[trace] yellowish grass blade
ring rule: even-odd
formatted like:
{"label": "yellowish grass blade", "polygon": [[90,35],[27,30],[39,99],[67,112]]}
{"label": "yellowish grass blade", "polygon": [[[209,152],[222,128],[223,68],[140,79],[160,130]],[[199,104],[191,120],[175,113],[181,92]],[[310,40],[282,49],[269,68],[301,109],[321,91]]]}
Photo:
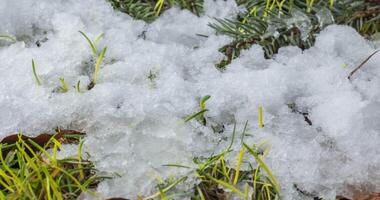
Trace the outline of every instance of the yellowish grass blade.
{"label": "yellowish grass blade", "polygon": [[240,171],[241,165],[243,158],[245,149],[244,151],[244,147],[242,147],[238,156],[238,161],[235,175],[233,183],[233,185],[236,185],[238,181]]}
{"label": "yellowish grass blade", "polygon": [[272,183],[276,192],[279,194],[280,192],[280,188],[277,180],[270,170],[267,166],[257,154],[257,153],[252,150],[249,146],[244,143],[245,144],[243,144],[248,151],[256,160],[265,171],[267,173],[268,177]]}
{"label": "yellowish grass blade", "polygon": [[106,54],[107,47],[106,47],[104,48],[103,49],[101,53],[100,54],[98,59],[97,57],[97,61],[95,67],[95,71],[93,77],[93,81],[92,81],[95,85],[96,83],[97,82],[100,68],[100,65],[102,61],[104,58],[105,52]]}
{"label": "yellowish grass blade", "polygon": [[236,188],[232,185],[223,181],[216,179],[211,176],[206,174],[206,177],[216,183],[230,190],[236,194],[244,198],[245,196],[245,194],[238,189]]}

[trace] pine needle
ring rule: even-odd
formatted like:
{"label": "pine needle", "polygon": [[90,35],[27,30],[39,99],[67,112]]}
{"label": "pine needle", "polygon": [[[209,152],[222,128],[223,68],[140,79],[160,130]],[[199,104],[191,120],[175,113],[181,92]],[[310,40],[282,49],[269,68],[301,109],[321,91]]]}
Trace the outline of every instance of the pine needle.
{"label": "pine needle", "polygon": [[351,72],[348,77],[348,78],[350,81],[352,77],[356,71],[357,71],[365,65],[374,55],[380,51],[380,49],[378,49],[375,51],[370,55],[358,66],[352,71]]}

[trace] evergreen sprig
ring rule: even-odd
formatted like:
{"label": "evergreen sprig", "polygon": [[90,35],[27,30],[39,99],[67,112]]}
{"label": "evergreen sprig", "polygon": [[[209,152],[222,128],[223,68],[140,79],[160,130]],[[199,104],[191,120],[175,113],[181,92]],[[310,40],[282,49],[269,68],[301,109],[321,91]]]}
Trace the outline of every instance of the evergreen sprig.
{"label": "evergreen sprig", "polygon": [[149,22],[153,21],[156,17],[154,11],[154,5],[155,5],[153,1],[130,0],[129,0],[110,0],[111,3],[114,8],[123,12],[127,14],[136,19],[143,20]]}
{"label": "evergreen sprig", "polygon": [[[315,35],[319,33],[324,27],[332,23],[343,24],[351,26],[364,36],[369,38],[376,33],[380,31],[380,0],[274,0],[235,0],[239,7],[243,8],[241,12],[233,19],[215,19],[215,22],[210,24],[217,34],[230,36],[234,41],[219,50],[224,53],[226,57],[215,66],[222,70],[234,59],[240,55],[241,50],[250,48],[254,43],[262,46],[265,52],[265,57],[270,58],[277,53],[279,48],[291,45],[306,49],[312,46],[315,40]],[[203,14],[203,0],[109,0],[114,8],[126,13],[136,19],[140,19],[148,22],[152,22],[166,10],[174,6],[178,6],[182,9],[186,9],[199,16]]]}
{"label": "evergreen sprig", "polygon": [[177,6],[182,9],[186,9],[198,16],[202,15],[203,9],[203,0],[109,0],[114,8],[123,12],[127,14],[136,19],[143,20],[147,22],[151,22],[155,20],[159,15],[163,13],[163,11],[168,9],[174,6]]}
{"label": "evergreen sprig", "polygon": [[226,57],[215,66],[222,71],[231,61],[239,56],[241,50],[249,48],[254,44],[258,44],[264,48],[266,58],[270,58],[277,53],[280,47],[291,45],[306,49],[312,46],[315,40],[315,35],[321,31],[327,25],[333,23],[350,25],[364,35],[368,37],[380,31],[380,0],[343,0],[339,1],[331,0],[262,0],[237,0],[237,4],[245,9],[243,12],[239,13],[235,19],[215,19],[214,23],[208,24],[215,30],[217,34],[230,36],[235,40],[219,50],[224,53]]}

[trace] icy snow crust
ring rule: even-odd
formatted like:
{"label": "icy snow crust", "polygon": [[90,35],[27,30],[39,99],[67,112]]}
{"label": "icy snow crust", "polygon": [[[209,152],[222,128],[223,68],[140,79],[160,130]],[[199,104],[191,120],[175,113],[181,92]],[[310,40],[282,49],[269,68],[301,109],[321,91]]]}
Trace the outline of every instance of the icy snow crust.
{"label": "icy snow crust", "polygon": [[[317,38],[316,45],[308,50],[302,51],[295,47],[283,47],[274,59],[266,60],[260,47],[254,46],[228,66],[226,72],[220,73],[214,66],[223,56],[217,49],[229,42],[229,38],[214,35],[207,25],[215,17],[231,17],[239,10],[233,1],[205,1],[206,15],[199,18],[186,11],[181,11],[175,8],[167,11],[156,21],[149,25],[113,10],[105,0],[56,0],[24,1],[2,0],[0,6],[1,34],[7,33],[18,37],[17,43],[0,42],[0,137],[19,131],[35,134],[59,127],[83,130],[88,134],[85,145],[100,170],[119,173],[122,177],[102,183],[98,190],[105,196],[122,196],[133,198],[137,195],[151,193],[155,175],[179,174],[178,169],[161,167],[163,164],[174,163],[189,164],[192,156],[209,155],[229,145],[234,120],[241,131],[245,121],[249,121],[249,133],[254,136],[245,138],[248,144],[257,143],[263,139],[271,141],[272,146],[267,162],[280,181],[285,199],[303,199],[292,188],[293,182],[308,191],[328,197],[332,197],[349,185],[365,186],[373,190],[380,189],[379,125],[380,113],[380,54],[373,57],[362,70],[358,71],[351,82],[347,78],[350,71],[375,50],[373,46],[351,28],[343,26],[329,26]],[[89,82],[91,50],[77,30],[85,31],[92,39],[101,33],[106,33],[98,48],[108,46],[105,62],[102,66],[98,83],[90,92],[84,89]],[[182,123],[182,118],[197,111],[199,99],[205,95],[212,95],[207,104],[209,111],[205,114],[212,122],[225,124],[226,130],[221,134],[214,134],[209,127],[201,127],[196,121],[186,124]],[[293,102],[301,112],[308,112],[313,125],[309,126],[301,115],[293,112],[287,106]],[[257,107],[263,104],[265,119],[265,129],[259,129],[257,123]],[[32,73],[31,58],[36,60],[38,73],[42,81],[42,86],[37,86]],[[64,77],[70,87],[67,93],[58,93],[59,77]],[[80,79],[84,90],[80,94],[73,88]],[[148,77],[150,70],[158,76],[152,82]],[[35,46],[37,41],[41,41],[41,47]],[[206,38],[195,34],[211,35]]]}

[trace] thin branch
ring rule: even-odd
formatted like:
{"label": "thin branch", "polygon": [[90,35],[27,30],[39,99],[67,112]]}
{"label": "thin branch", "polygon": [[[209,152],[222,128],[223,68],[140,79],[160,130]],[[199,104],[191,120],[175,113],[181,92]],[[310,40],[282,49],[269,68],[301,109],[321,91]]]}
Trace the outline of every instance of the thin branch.
{"label": "thin branch", "polygon": [[379,53],[380,49],[378,49],[375,51],[369,56],[358,66],[349,74],[348,78],[350,81],[352,77],[355,72],[359,70],[363,65],[364,67],[364,64],[368,62],[372,56],[374,56],[378,51]]}

